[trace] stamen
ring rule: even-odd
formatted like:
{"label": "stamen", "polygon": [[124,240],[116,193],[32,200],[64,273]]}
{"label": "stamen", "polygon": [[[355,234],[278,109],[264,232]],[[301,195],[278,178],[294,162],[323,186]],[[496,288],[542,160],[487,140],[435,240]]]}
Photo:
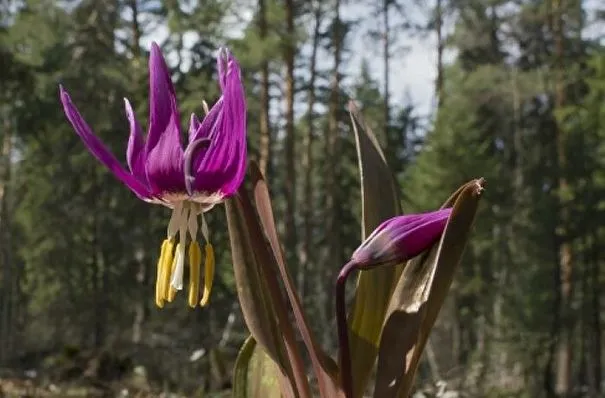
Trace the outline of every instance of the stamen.
{"label": "stamen", "polygon": [[159,288],[163,299],[164,300],[168,299],[169,295],[169,291],[171,271],[173,261],[175,240],[173,238],[165,240],[167,241],[165,251],[161,256],[161,279]]}
{"label": "stamen", "polygon": [[[175,270],[179,267],[179,263],[182,263],[183,261],[181,253],[183,245],[180,241],[176,248],[176,254],[171,266],[171,275],[173,276],[173,282],[175,276]],[[168,290],[167,301],[172,302],[176,295],[177,290],[172,281]]]}
{"label": "stamen", "polygon": [[197,305],[199,292],[200,278],[201,250],[198,242],[193,239],[189,246],[189,260],[190,268],[189,291],[188,300],[189,306],[193,308]]}
{"label": "stamen", "polygon": [[193,202],[189,204],[190,210],[188,222],[187,226],[192,241],[196,241],[197,237],[198,227],[198,216],[201,212],[200,209],[200,205]]}
{"label": "stamen", "polygon": [[205,268],[204,285],[204,290],[202,298],[200,302],[200,306],[205,307],[208,303],[213,283],[214,274],[215,266],[215,260],[213,248],[211,244],[208,241],[205,246],[205,250],[206,254],[204,268]]}
{"label": "stamen", "polygon": [[183,207],[183,202],[179,200],[174,206],[168,226],[167,231],[167,237],[171,238],[175,237],[179,229],[179,223],[182,217]]}
{"label": "stamen", "polygon": [[183,279],[185,255],[186,243],[187,224],[189,212],[189,207],[185,206],[181,215],[179,222],[179,243],[177,246],[177,252],[174,264],[175,264],[174,268],[172,272],[172,278],[170,284],[173,287],[177,290],[181,290],[183,285]]}
{"label": "stamen", "polygon": [[204,100],[202,100],[202,106],[205,113],[206,116],[209,112],[209,108],[207,102]]}
{"label": "stamen", "polygon": [[204,216],[203,211],[201,214],[202,224],[201,231],[202,229],[202,234],[207,243],[210,239],[209,236],[209,228]]}
{"label": "stamen", "polygon": [[155,300],[156,305],[160,308],[163,308],[164,304],[164,298],[162,285],[163,267],[163,262],[168,250],[167,250],[170,243],[169,239],[165,239],[161,245],[161,249],[160,256],[158,260],[157,269],[156,283]]}

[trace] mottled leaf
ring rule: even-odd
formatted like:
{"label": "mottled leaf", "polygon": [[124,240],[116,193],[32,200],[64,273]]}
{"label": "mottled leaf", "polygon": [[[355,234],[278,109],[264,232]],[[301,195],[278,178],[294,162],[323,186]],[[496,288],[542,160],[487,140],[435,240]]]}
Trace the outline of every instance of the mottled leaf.
{"label": "mottled leaf", "polygon": [[374,398],[389,398],[394,397],[407,398],[413,385],[415,372],[424,347],[453,279],[454,273],[460,261],[474,220],[484,183],[483,179],[470,181],[454,193],[442,207],[454,207],[440,241],[429,252],[410,261],[404,270],[397,284],[388,308],[380,345]]}
{"label": "mottled leaf", "polygon": [[233,377],[233,388],[232,393],[234,398],[282,398],[280,383],[281,372],[275,363],[257,343],[253,337],[250,335],[241,348],[234,366]]}
{"label": "mottled leaf", "polygon": [[275,361],[283,375],[290,381],[290,391],[283,391],[285,396],[304,397],[310,396],[310,390],[301,355],[297,346],[293,328],[288,318],[287,308],[275,275],[277,271],[275,261],[265,240],[254,209],[251,204],[246,191],[242,186],[237,194],[226,202],[226,210],[238,297],[246,323],[252,335],[263,348],[269,357]]}
{"label": "mottled leaf", "polygon": [[250,166],[255,202],[261,224],[267,236],[270,245],[277,262],[281,278],[290,302],[298,328],[309,354],[313,369],[317,379],[320,396],[325,397],[335,397],[340,393],[337,381],[337,367],[335,363],[321,348],[316,341],[308,324],[295,286],[287,268],[275,225],[268,186],[256,163],[252,162]]}
{"label": "mottled leaf", "polygon": [[[376,359],[384,317],[394,285],[403,268],[403,264],[396,267],[385,267],[360,272],[350,321],[350,341],[354,397],[361,396]],[[364,121],[353,101],[348,104],[356,140],[361,181],[362,215],[362,240],[368,235],[382,222],[391,217],[401,214],[399,199],[392,174],[388,166],[384,155],[373,132]]]}

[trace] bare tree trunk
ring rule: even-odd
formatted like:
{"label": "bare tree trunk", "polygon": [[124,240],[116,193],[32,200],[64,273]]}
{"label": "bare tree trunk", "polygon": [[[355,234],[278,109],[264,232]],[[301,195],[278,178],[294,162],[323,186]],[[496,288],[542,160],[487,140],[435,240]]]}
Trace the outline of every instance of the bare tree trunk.
{"label": "bare tree trunk", "polygon": [[[134,256],[137,260],[137,271],[136,278],[139,292],[137,301],[134,305],[134,316],[132,328],[132,342],[136,344],[140,343],[143,337],[143,326],[146,320],[148,313],[147,308],[147,291],[149,259],[143,257],[143,253],[140,249],[136,249]],[[137,0],[130,0],[129,3],[132,15],[131,29],[132,33],[132,48],[133,56],[138,59],[141,55],[140,39],[141,35]]]}
{"label": "bare tree trunk", "polygon": [[[98,208],[93,212],[92,219],[92,234],[91,247],[92,279],[93,309],[94,307],[93,331],[92,335],[93,339],[93,347],[97,349],[101,348],[103,337],[103,324],[102,315],[103,311],[102,294],[102,274],[100,260],[98,218],[99,210]],[[93,186],[99,187],[99,185],[97,173],[93,165],[92,174]],[[98,191],[97,189],[93,189],[93,191]]]}
{"label": "bare tree trunk", "polygon": [[303,143],[303,150],[302,167],[304,174],[303,198],[302,203],[301,210],[303,222],[303,236],[300,254],[300,269],[298,275],[298,291],[301,297],[304,297],[306,289],[305,276],[309,265],[312,261],[311,255],[312,251],[313,214],[313,176],[312,145],[315,133],[314,120],[314,109],[316,101],[316,78],[317,56],[319,45],[321,17],[321,6],[319,2],[315,4],[314,17],[314,27],[312,39],[312,50],[310,58],[308,92],[307,113],[307,129]]}
{"label": "bare tree trunk", "polygon": [[443,74],[443,61],[444,41],[442,29],[443,25],[443,0],[437,0],[435,14],[435,25],[437,40],[437,63],[436,67],[437,71],[436,82],[436,95],[438,103],[438,108],[442,107],[444,95],[443,88],[444,79]]}
{"label": "bare tree trunk", "polygon": [[295,143],[294,114],[294,99],[295,81],[294,72],[295,50],[294,43],[295,39],[294,16],[294,5],[293,0],[285,0],[286,14],[287,36],[284,50],[284,58],[286,66],[285,89],[286,110],[285,112],[286,126],[285,149],[284,153],[285,157],[286,178],[285,181],[286,210],[285,219],[286,251],[291,255],[295,255],[297,238],[295,221],[296,203]]}
{"label": "bare tree trunk", "polygon": [[[384,81],[383,92],[384,98],[383,106],[384,118],[384,131],[385,139],[388,146],[388,151],[392,153],[395,149],[392,145],[393,143],[390,134],[390,82],[389,78],[390,72],[389,68],[390,66],[390,37],[389,14],[389,7],[392,0],[383,0],[383,10],[382,8],[384,30],[383,35],[383,73]],[[392,157],[391,159],[392,162],[396,160]]]}
{"label": "bare tree trunk", "polygon": [[593,345],[591,349],[594,356],[593,365],[593,375],[592,379],[594,383],[592,387],[595,394],[600,395],[601,391],[602,369],[601,357],[602,353],[601,341],[602,335],[603,337],[600,319],[601,310],[600,305],[600,287],[601,289],[599,262],[600,260],[600,248],[597,230],[593,230],[591,242],[592,243],[591,252],[591,278],[592,286],[591,309],[591,319],[592,339]]}
{"label": "bare tree trunk", "polygon": [[[270,106],[269,89],[269,64],[265,55],[261,64],[260,101],[259,130],[260,130],[259,149],[259,168],[264,175],[268,175],[270,167],[271,143],[271,137],[269,123],[269,110]],[[265,0],[258,0],[258,27],[261,40],[265,40],[267,35],[266,6]]]}
{"label": "bare tree trunk", "polygon": [[140,41],[141,33],[139,23],[139,16],[138,9],[137,0],[130,0],[129,3],[132,15],[132,23],[131,27],[132,33],[132,50],[134,57],[140,57]]}
{"label": "bare tree trunk", "polygon": [[[324,175],[326,200],[324,221],[326,226],[327,239],[329,248],[326,258],[326,263],[331,265],[322,272],[318,272],[317,294],[321,297],[325,297],[321,310],[323,322],[329,322],[333,309],[332,295],[324,293],[332,291],[334,276],[330,268],[338,265],[342,256],[341,239],[338,227],[339,209],[338,162],[337,158],[338,132],[338,116],[340,97],[340,78],[341,56],[343,34],[340,16],[340,0],[335,0],[334,7],[334,17],[332,27],[332,40],[333,62],[330,85],[330,92],[328,102],[328,127],[325,144],[326,163]],[[326,328],[323,338],[326,345],[330,343],[331,336],[330,331]]]}
{"label": "bare tree trunk", "polygon": [[2,177],[0,189],[0,206],[1,250],[3,270],[2,277],[2,289],[0,312],[0,363],[10,358],[14,348],[13,340],[14,320],[14,282],[13,261],[11,249],[11,229],[10,206],[10,184],[12,169],[11,165],[12,143],[11,125],[7,115],[4,115],[3,127],[2,154]]}
{"label": "bare tree trunk", "polygon": [[[559,282],[560,300],[558,311],[560,315],[560,329],[558,334],[557,355],[556,380],[555,393],[562,397],[566,396],[571,392],[572,340],[573,321],[572,306],[573,263],[572,250],[568,229],[569,217],[569,212],[565,198],[569,188],[566,176],[567,164],[565,135],[561,128],[557,126],[555,133],[558,173],[559,216],[558,227],[556,232],[560,278]],[[555,43],[555,107],[558,109],[565,105],[564,58],[564,38],[563,11],[565,7],[565,0],[552,0],[553,31]]]}
{"label": "bare tree trunk", "polygon": [[579,368],[577,374],[578,387],[584,390],[591,384],[590,379],[592,375],[588,373],[589,364],[591,361],[590,345],[589,341],[590,337],[589,323],[590,315],[589,281],[589,270],[587,264],[587,250],[586,238],[580,248],[582,249],[577,251],[577,258],[578,264],[584,265],[579,269],[580,277],[579,293],[580,299],[579,322],[577,322],[579,335]]}

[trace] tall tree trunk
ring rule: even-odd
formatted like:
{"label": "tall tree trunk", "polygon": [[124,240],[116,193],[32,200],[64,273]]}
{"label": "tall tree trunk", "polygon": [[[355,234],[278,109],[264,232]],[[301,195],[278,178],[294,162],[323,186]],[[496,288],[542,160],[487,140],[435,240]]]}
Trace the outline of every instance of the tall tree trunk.
{"label": "tall tree trunk", "polygon": [[303,238],[301,243],[300,260],[300,268],[298,278],[298,290],[301,297],[304,296],[306,290],[305,281],[306,272],[310,263],[312,262],[311,254],[313,251],[312,246],[313,218],[313,176],[312,145],[315,132],[314,123],[315,116],[314,111],[316,100],[316,78],[317,56],[319,45],[321,17],[321,6],[319,3],[315,5],[314,16],[314,27],[312,39],[312,49],[310,58],[308,90],[307,115],[307,130],[304,137],[303,146],[302,168],[304,173],[303,192],[303,199],[301,203],[301,210],[303,222]]}
{"label": "tall tree trunk", "polygon": [[592,387],[595,394],[600,395],[601,391],[602,370],[601,355],[602,354],[601,339],[603,335],[600,319],[601,310],[600,307],[600,290],[601,286],[599,265],[600,259],[600,248],[597,230],[593,228],[591,243],[591,283],[592,287],[591,308],[591,317],[592,341],[593,345],[591,349],[594,356],[593,365],[593,375],[592,379],[594,383]]}
{"label": "tall tree trunk", "polygon": [[[338,133],[340,92],[340,78],[341,56],[343,36],[342,23],[340,17],[340,0],[335,0],[334,9],[334,18],[332,26],[332,38],[333,66],[331,74],[330,91],[328,102],[328,130],[326,136],[325,148],[326,158],[325,183],[326,201],[325,208],[327,213],[325,217],[328,246],[326,264],[331,264],[332,267],[341,264],[342,250],[342,243],[339,228],[339,194],[340,188],[339,184],[338,143]],[[326,296],[324,302],[324,322],[329,320],[333,310],[332,295],[324,294],[333,290],[333,274],[318,273],[320,280],[318,285],[322,295]],[[327,329],[324,335],[324,343],[329,343],[330,335]],[[330,272],[328,266],[324,272]]]}
{"label": "tall tree trunk", "polygon": [[[136,259],[137,269],[136,279],[138,286],[138,299],[134,306],[134,315],[132,329],[132,342],[136,344],[140,343],[143,337],[144,324],[148,314],[147,297],[147,293],[148,276],[149,272],[148,268],[150,259],[143,257],[143,251],[137,248],[133,254]],[[140,39],[141,35],[137,0],[130,0],[129,4],[132,15],[131,27],[132,41],[132,51],[134,58],[138,61],[141,55]]]}
{"label": "tall tree trunk", "polygon": [[[388,148],[387,146],[388,151],[392,153],[395,151],[395,147],[392,147],[393,142],[390,136],[390,83],[389,79],[390,71],[390,36],[389,15],[389,11],[391,0],[383,0],[382,10],[384,30],[383,35],[383,75],[384,79],[383,94],[384,98],[383,103],[384,125],[384,134]],[[395,159],[391,157],[390,161],[395,163]]]}
{"label": "tall tree trunk", "polygon": [[9,202],[10,198],[11,163],[12,145],[11,125],[8,115],[3,115],[4,119],[3,123],[4,127],[2,145],[1,159],[2,163],[2,176],[0,190],[0,217],[1,259],[3,267],[2,278],[2,289],[0,299],[0,363],[10,358],[12,351],[14,347],[13,343],[14,305],[14,276],[13,261],[11,249],[11,229],[10,206]]}
{"label": "tall tree trunk", "polygon": [[590,284],[589,286],[590,271],[588,265],[588,239],[584,238],[580,249],[576,251],[577,255],[577,263],[583,266],[577,270],[580,274],[579,295],[580,301],[578,329],[579,339],[579,344],[578,357],[579,367],[577,373],[577,380],[579,388],[585,390],[588,386],[592,384],[591,379],[592,375],[588,371],[592,358],[590,351],[590,331],[589,327],[590,323],[590,304],[591,304],[589,292]]}
{"label": "tall tree trunk", "polygon": [[[91,248],[92,291],[93,297],[94,318],[92,323],[93,325],[93,347],[97,349],[101,348],[103,341],[103,315],[102,278],[102,274],[100,256],[99,227],[99,216],[101,209],[97,208],[93,213],[92,218],[92,236],[90,244]],[[92,177],[93,187],[93,192],[99,192],[100,185],[97,170],[92,165]]]}
{"label": "tall tree trunk", "polygon": [[294,69],[295,51],[294,4],[293,0],[285,0],[285,6],[287,35],[284,50],[284,58],[286,67],[285,88],[285,102],[286,107],[285,114],[286,123],[285,152],[284,150],[286,175],[285,180],[286,208],[285,221],[286,249],[290,256],[296,253],[296,244],[297,240],[295,220],[296,202],[295,144],[294,113],[294,95],[295,86]]}
{"label": "tall tree trunk", "polygon": [[139,22],[139,16],[138,9],[137,0],[130,0],[129,3],[132,15],[131,29],[132,33],[132,48],[133,56],[137,58],[140,56],[140,44],[141,32]]}
{"label": "tall tree trunk", "polygon": [[437,39],[437,63],[436,67],[437,71],[435,92],[436,90],[437,104],[439,109],[443,103],[443,85],[444,81],[443,74],[443,61],[444,41],[442,29],[443,27],[443,0],[437,0],[435,12],[435,27]]}
{"label": "tall tree trunk", "polygon": [[[566,144],[565,134],[559,125],[555,130],[555,137],[558,172],[558,225],[556,233],[558,256],[560,301],[558,311],[560,315],[560,327],[558,335],[556,377],[556,383],[555,390],[556,394],[562,397],[567,396],[571,390],[572,342],[573,319],[572,308],[573,261],[571,244],[568,227],[569,219],[569,211],[565,198],[569,189],[566,173],[567,169]],[[555,45],[555,106],[558,110],[565,105],[566,99],[565,91],[564,26],[563,10],[565,9],[565,0],[552,0],[552,22]]]}
{"label": "tall tree trunk", "polygon": [[[271,143],[271,137],[269,123],[269,104],[270,100],[269,95],[269,63],[265,54],[260,66],[261,71],[260,92],[260,104],[259,127],[260,134],[259,141],[259,167],[263,174],[268,175],[270,167]],[[258,0],[258,26],[260,39],[264,41],[267,35],[266,4],[265,0]]]}

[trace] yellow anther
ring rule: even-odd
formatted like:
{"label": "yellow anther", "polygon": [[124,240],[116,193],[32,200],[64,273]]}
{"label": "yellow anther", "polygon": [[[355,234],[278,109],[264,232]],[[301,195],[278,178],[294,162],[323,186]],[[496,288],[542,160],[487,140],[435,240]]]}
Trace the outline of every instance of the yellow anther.
{"label": "yellow anther", "polygon": [[206,243],[205,248],[205,262],[204,266],[205,270],[204,283],[204,290],[202,298],[200,302],[200,306],[204,307],[208,303],[212,287],[214,275],[215,261],[213,248],[210,243]]}
{"label": "yellow anther", "polygon": [[163,256],[161,256],[162,263],[161,268],[162,268],[161,275],[161,282],[160,286],[163,300],[167,300],[169,296],[170,279],[171,275],[171,269],[174,258],[174,253],[175,239],[167,239],[166,249]]}
{"label": "yellow anther", "polygon": [[169,244],[169,240],[165,239],[161,246],[160,256],[158,260],[156,281],[155,300],[156,304],[159,308],[163,308],[164,304],[164,300],[162,284],[163,278],[162,280],[163,272],[163,260],[167,252],[167,248]]}
{"label": "yellow anther", "polygon": [[[169,279],[167,283],[167,285],[166,299],[169,303],[173,301],[176,295],[177,290],[173,287]],[[176,247],[176,252],[178,253],[173,257],[172,261],[169,276],[173,275],[176,268],[177,261],[180,254],[178,254],[181,250],[181,245],[183,244],[179,242]]]}
{"label": "yellow anther", "polygon": [[190,270],[189,289],[188,302],[190,307],[195,308],[198,302],[200,279],[201,251],[198,241],[190,242],[189,249],[189,258]]}

